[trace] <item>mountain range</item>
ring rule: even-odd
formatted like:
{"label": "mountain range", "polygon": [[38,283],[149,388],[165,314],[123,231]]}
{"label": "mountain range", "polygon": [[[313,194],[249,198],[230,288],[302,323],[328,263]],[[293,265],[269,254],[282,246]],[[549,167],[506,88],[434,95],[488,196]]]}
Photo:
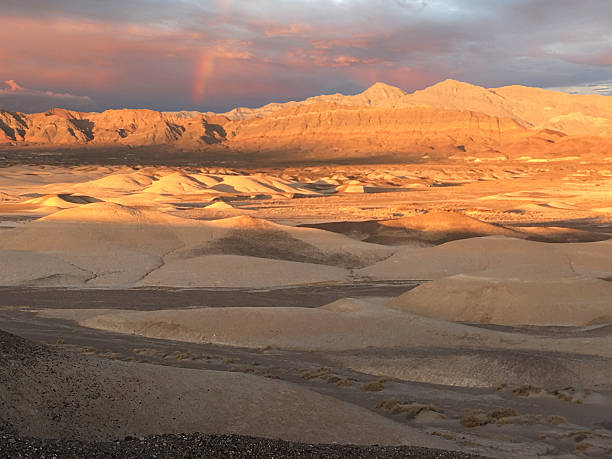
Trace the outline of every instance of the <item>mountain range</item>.
{"label": "mountain range", "polygon": [[27,114],[0,110],[0,145],[15,147],[69,148],[74,147],[134,147],[161,146],[170,150],[235,152],[298,155],[304,158],[364,157],[385,154],[408,158],[453,158],[498,159],[538,155],[545,157],[600,155],[607,153],[612,145],[612,97],[600,95],[575,95],[523,86],[509,86],[489,89],[453,80],[446,80],[423,90],[410,93],[383,83],[376,83],[361,94],[350,96],[338,94],[317,96],[298,102],[272,103],[256,109],[237,108],[222,114],[189,111],[161,112],[143,109],[108,110],[101,113],[56,109],[43,113]]}

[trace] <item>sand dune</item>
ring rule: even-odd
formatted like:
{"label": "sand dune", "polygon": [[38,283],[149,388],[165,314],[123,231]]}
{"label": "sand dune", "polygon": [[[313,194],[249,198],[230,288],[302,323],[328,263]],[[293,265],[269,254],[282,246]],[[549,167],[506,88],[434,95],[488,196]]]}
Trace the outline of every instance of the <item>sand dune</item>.
{"label": "sand dune", "polygon": [[391,301],[389,307],[433,318],[459,322],[487,323],[507,325],[551,325],[576,326],[612,322],[612,283],[606,281],[569,274],[565,272],[559,273],[537,267],[527,268],[523,266],[518,269],[514,267],[491,270],[468,274],[461,274],[436,280],[418,287]]}
{"label": "sand dune", "polygon": [[430,248],[403,248],[387,259],[358,271],[360,275],[381,279],[436,279],[456,274],[471,273],[508,265],[518,270],[522,266],[536,266],[543,271],[550,270],[589,275],[595,277],[604,277],[612,275],[612,245],[607,241],[584,243],[553,244],[495,236],[454,241]]}
{"label": "sand dune", "polygon": [[154,178],[146,174],[139,172],[133,172],[131,173],[117,173],[108,175],[98,179],[79,184],[72,185],[78,190],[83,188],[122,191],[138,191],[147,186],[153,183]]}
{"label": "sand dune", "polygon": [[52,194],[30,199],[23,202],[23,204],[36,206],[38,208],[43,208],[48,207],[60,209],[65,209],[75,207],[83,204],[87,204],[100,201],[99,199],[89,196],[83,196],[68,194]]}
{"label": "sand dune", "polygon": [[253,288],[275,286],[285,286],[347,281],[349,277],[349,272],[341,268],[316,264],[234,255],[207,255],[184,259],[180,259],[169,262],[147,275],[138,285],[143,286],[202,287],[226,287],[231,288],[248,287]]}
{"label": "sand dune", "polygon": [[0,250],[0,279],[1,285],[37,285],[42,286],[47,285],[51,286],[56,285],[80,285],[92,276],[88,271],[63,260],[60,256],[44,253],[39,253],[22,250]]}
{"label": "sand dune", "polygon": [[[292,307],[242,307],[149,311],[145,312],[113,310],[48,310],[39,312],[42,316],[69,319],[88,327],[158,338],[197,342],[209,342],[219,344],[256,348],[270,346],[287,349],[349,350],[372,347],[388,348],[417,345],[427,342],[431,345],[447,345],[450,339],[456,340],[456,344],[478,341],[480,345],[497,340],[494,332],[472,328],[468,326],[435,320],[417,315],[391,309],[377,302],[345,300],[344,304],[312,309]],[[512,342],[511,334],[506,336]]]}
{"label": "sand dune", "polygon": [[201,182],[195,178],[183,173],[177,172],[167,175],[165,175],[141,191],[146,192],[175,195],[176,194],[192,193],[196,193],[208,188],[207,185]]}
{"label": "sand dune", "polygon": [[[579,353],[590,356],[612,357],[608,336],[576,338],[569,334],[563,337],[551,337],[507,331],[497,331],[411,313],[384,305],[382,299],[368,300],[346,299],[320,308],[280,307],[212,307],[147,311],[90,309],[52,309],[36,311],[41,317],[71,320],[85,327],[141,336],[198,343],[209,343],[258,349],[267,346],[282,349],[339,352],[372,351],[376,349],[384,352],[402,349],[445,349],[526,351]],[[445,374],[451,379],[451,370]],[[606,288],[599,286],[600,292]],[[371,355],[373,363],[377,359]]]}
{"label": "sand dune", "polygon": [[222,211],[237,211],[237,209],[235,208],[230,204],[224,201],[217,201],[205,207],[207,210]]}
{"label": "sand dune", "polygon": [[[262,174],[258,174],[251,176],[229,175],[219,176],[223,180],[209,188],[226,193],[260,194],[273,193],[271,194],[286,193],[292,194],[299,192],[290,183],[280,179],[266,176]],[[299,190],[304,194],[316,194],[311,191],[305,190]]]}
{"label": "sand dune", "polygon": [[[87,286],[128,286],[132,284],[178,286],[218,286],[227,281],[227,286],[258,286],[289,285],[312,282],[333,282],[347,279],[347,268],[362,267],[383,259],[392,253],[391,249],[353,240],[345,236],[307,228],[294,228],[244,216],[212,221],[199,221],[181,218],[150,209],[139,209],[114,203],[99,202],[66,209],[22,226],[3,232],[0,249],[37,253],[53,253],[55,257],[88,273]],[[12,284],[21,277],[7,269],[0,273],[0,283],[4,275]],[[58,274],[64,269],[60,262]]]}
{"label": "sand dune", "polygon": [[422,214],[389,220],[354,222],[338,222],[304,225],[311,227],[323,229],[348,235],[357,239],[379,244],[425,246],[442,243],[454,240],[475,237],[496,235],[521,238],[526,237],[519,232],[499,225],[492,225],[460,213],[450,212],[430,212]]}

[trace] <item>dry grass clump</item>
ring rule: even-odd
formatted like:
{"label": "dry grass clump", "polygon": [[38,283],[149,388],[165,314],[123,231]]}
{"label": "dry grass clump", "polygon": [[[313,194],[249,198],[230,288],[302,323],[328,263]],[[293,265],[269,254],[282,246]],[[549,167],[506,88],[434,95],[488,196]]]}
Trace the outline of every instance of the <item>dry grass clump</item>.
{"label": "dry grass clump", "polygon": [[546,419],[549,424],[554,425],[559,425],[567,423],[567,419],[565,417],[558,415],[549,415]]}
{"label": "dry grass clump", "polygon": [[487,417],[493,420],[498,420],[504,418],[518,416],[517,412],[514,409],[510,408],[503,408],[505,409],[497,410],[493,411],[488,414]]}
{"label": "dry grass clump", "polygon": [[[492,411],[485,415],[481,410],[464,410],[464,415],[459,419],[462,426],[470,428],[487,425],[488,424],[496,424],[499,426],[509,423],[508,419],[518,417],[518,413],[512,408],[504,408]],[[523,417],[519,420],[523,423],[534,423],[532,419]]]}
{"label": "dry grass clump", "polygon": [[381,401],[377,406],[377,408],[386,410],[391,414],[395,415],[407,412],[406,419],[411,420],[415,419],[420,414],[424,412],[432,412],[437,413],[440,417],[444,417],[441,410],[438,409],[435,405],[429,404],[423,404],[412,402],[400,402],[394,397]]}
{"label": "dry grass clump", "polygon": [[309,380],[316,379],[321,379],[325,381],[330,384],[334,384],[339,387],[348,387],[352,386],[352,382],[348,378],[344,378],[340,376],[332,374],[332,369],[328,367],[323,367],[313,370],[302,370],[300,374],[301,378]]}
{"label": "dry grass clump", "polygon": [[467,428],[472,428],[482,426],[488,424],[488,421],[476,414],[468,414],[460,418],[460,424]]}
{"label": "dry grass clump", "polygon": [[310,380],[318,378],[326,380],[331,376],[332,369],[328,367],[321,367],[314,370],[302,370],[300,374],[300,378]]}
{"label": "dry grass clump", "polygon": [[393,398],[383,400],[378,404],[376,408],[379,409],[386,409],[384,410],[390,411],[400,403],[395,397],[391,397]]}
{"label": "dry grass clump", "polygon": [[[496,410],[491,412],[487,414],[487,419],[488,423],[495,423],[500,426],[508,423],[508,418],[517,417],[518,413],[514,409],[510,408],[503,408],[505,409]],[[530,423],[529,419],[523,419],[523,423]]]}
{"label": "dry grass clump", "polygon": [[527,397],[533,394],[538,394],[542,392],[541,388],[529,385],[523,385],[513,389],[512,392],[515,395],[521,397]]}
{"label": "dry grass clump", "polygon": [[148,348],[135,348],[131,351],[135,354],[148,357],[160,357],[164,358],[168,355],[164,352],[156,349]]}
{"label": "dry grass clump", "polygon": [[366,391],[380,391],[384,389],[384,383],[398,380],[396,378],[385,376],[381,376],[378,380],[364,383],[360,386],[361,390]]}
{"label": "dry grass clump", "polygon": [[576,403],[582,403],[582,401],[580,400],[575,400],[573,393],[574,395],[576,391],[573,387],[569,387],[561,390],[557,390],[549,391],[549,393],[559,399],[564,401],[571,402],[575,401]]}
{"label": "dry grass clump", "polygon": [[372,381],[360,384],[360,388],[362,391],[373,392],[381,391],[384,389],[384,385],[379,381],[378,380],[376,381]]}

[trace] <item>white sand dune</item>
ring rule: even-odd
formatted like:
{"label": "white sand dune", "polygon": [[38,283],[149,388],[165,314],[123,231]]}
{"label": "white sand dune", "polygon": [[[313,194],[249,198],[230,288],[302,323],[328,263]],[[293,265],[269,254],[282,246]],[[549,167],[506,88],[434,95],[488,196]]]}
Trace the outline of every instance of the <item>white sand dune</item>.
{"label": "white sand dune", "polygon": [[193,193],[197,193],[209,187],[206,184],[187,174],[179,172],[177,172],[164,176],[141,191],[145,192],[174,195],[178,194]]}
{"label": "white sand dune", "polygon": [[[347,268],[366,266],[390,255],[393,251],[385,247],[359,242],[344,236],[313,229],[288,227],[244,216],[212,221],[200,221],[176,217],[159,211],[135,208],[107,202],[99,202],[63,210],[35,221],[4,232],[0,244],[0,250],[12,250],[37,253],[52,253],[56,257],[88,273],[88,286],[164,285],[169,286],[224,286],[266,286],[345,281],[348,275]],[[13,282],[20,277],[7,274],[7,282]],[[0,283],[4,282],[0,271]]]}
{"label": "white sand dune", "polygon": [[91,277],[89,272],[63,260],[60,256],[44,253],[39,253],[21,250],[0,250],[0,280],[3,285],[11,286],[18,285],[55,285],[78,286]]}
{"label": "white sand dune", "polygon": [[49,195],[45,195],[40,197],[29,199],[23,202],[23,204],[32,205],[38,208],[43,208],[47,207],[59,209],[67,209],[81,205],[100,201],[99,199],[89,196],[80,196],[68,194],[53,194]]}
{"label": "white sand dune", "polygon": [[237,209],[230,204],[224,201],[217,201],[205,207],[207,210],[220,211],[243,211]]}
{"label": "white sand dune", "polygon": [[455,339],[457,343],[494,342],[497,336],[495,332],[428,318],[388,308],[377,301],[344,300],[340,305],[336,303],[322,308],[274,307],[252,307],[212,308],[145,311],[99,310],[45,310],[38,313],[46,317],[69,319],[88,327],[157,338],[220,344],[256,348],[271,346],[286,349],[348,350],[372,347],[389,348],[417,345],[426,342],[433,346],[447,346],[450,339]]}
{"label": "white sand dune", "polygon": [[292,194],[296,193],[312,195],[318,194],[309,190],[295,187],[289,182],[275,177],[267,176],[263,174],[255,174],[251,176],[235,175],[220,175],[221,182],[210,187],[211,189],[226,193],[253,194]]}
{"label": "white sand dune", "polygon": [[72,185],[72,188],[78,191],[83,190],[105,190],[129,192],[139,191],[153,183],[154,179],[152,176],[139,171],[124,173],[120,172],[110,174],[98,179]]}
{"label": "white sand dune", "polygon": [[236,255],[209,255],[186,259],[180,259],[167,263],[144,278],[138,285],[143,286],[202,287],[245,287],[255,288],[273,286],[289,286],[294,285],[349,281],[349,271],[341,268],[323,265]]}
{"label": "white sand dune", "polygon": [[179,309],[150,311],[61,309],[40,310],[36,313],[44,317],[71,320],[87,327],[154,338],[255,348],[270,346],[282,349],[331,351],[386,350],[413,348],[446,348],[450,346],[458,349],[538,351],[567,352],[612,357],[608,337],[573,338],[570,334],[562,339],[493,330],[424,316],[384,306],[380,301],[345,299],[320,308],[278,307],[248,307]]}
{"label": "white sand dune", "polygon": [[189,176],[208,187],[214,186],[219,183],[223,180],[221,176],[211,174],[199,173],[190,173]]}
{"label": "white sand dune", "polygon": [[535,265],[545,270],[573,272],[586,275],[604,277],[612,275],[612,243],[606,241],[583,243],[551,244],[503,237],[494,236],[467,239],[449,242],[436,247],[424,248],[403,248],[387,259],[358,271],[360,275],[378,279],[436,279],[456,274],[477,272],[502,266],[512,266]]}
{"label": "white sand dune", "polygon": [[519,233],[507,228],[490,224],[460,213],[454,212],[429,212],[423,214],[379,222],[381,225],[394,228],[401,228],[421,239],[433,241],[455,239],[462,237],[489,236],[499,235],[497,236],[520,237]]}
{"label": "white sand dune", "polygon": [[542,270],[537,267],[504,268],[468,274],[461,274],[436,280],[422,285],[391,301],[389,307],[428,317],[458,322],[487,323],[507,325],[587,325],[612,322],[612,283],[605,281],[567,273]]}

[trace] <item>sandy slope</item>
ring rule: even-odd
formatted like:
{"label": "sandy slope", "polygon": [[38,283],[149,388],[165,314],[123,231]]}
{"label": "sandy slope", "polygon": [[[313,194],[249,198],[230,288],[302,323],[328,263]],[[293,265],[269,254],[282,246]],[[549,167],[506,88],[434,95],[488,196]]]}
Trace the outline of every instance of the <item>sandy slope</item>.
{"label": "sandy slope", "polygon": [[174,432],[231,433],[278,438],[302,442],[410,444],[432,446],[445,443],[410,427],[401,425],[362,408],[287,383],[244,374],[103,361],[64,353],[37,346],[4,332],[0,332],[0,381],[3,389],[0,393],[0,420],[10,422],[23,434],[47,437],[111,440],[129,435],[136,436]]}

